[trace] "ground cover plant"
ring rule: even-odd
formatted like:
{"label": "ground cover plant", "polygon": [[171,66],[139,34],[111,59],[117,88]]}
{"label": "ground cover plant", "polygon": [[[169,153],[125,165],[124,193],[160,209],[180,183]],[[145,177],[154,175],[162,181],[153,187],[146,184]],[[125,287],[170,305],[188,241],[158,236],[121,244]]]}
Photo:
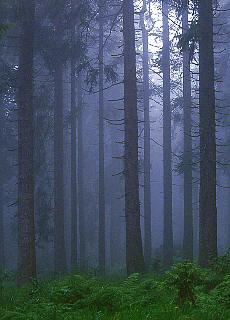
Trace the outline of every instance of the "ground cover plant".
{"label": "ground cover plant", "polygon": [[212,320],[230,319],[230,275],[226,266],[226,273],[221,277],[218,273],[223,265],[223,258],[219,258],[213,265],[211,269],[202,269],[196,265],[188,262],[175,264],[168,272],[157,272],[151,271],[145,274],[134,273],[128,277],[110,276],[103,278],[93,275],[75,273],[64,277],[50,280],[34,280],[32,284],[17,288],[13,283],[14,279],[12,274],[2,273],[1,277],[0,304],[0,320],[44,320],[49,319],[62,320],[95,320],[99,319],[118,320],[139,319],[189,320],[203,319]]}

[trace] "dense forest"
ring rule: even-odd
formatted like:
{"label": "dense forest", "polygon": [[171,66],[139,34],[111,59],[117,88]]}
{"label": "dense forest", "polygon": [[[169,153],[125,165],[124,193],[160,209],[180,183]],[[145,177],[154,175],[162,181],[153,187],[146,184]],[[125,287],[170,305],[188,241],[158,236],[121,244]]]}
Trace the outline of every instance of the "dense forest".
{"label": "dense forest", "polygon": [[2,154],[0,158],[0,297],[0,319],[219,319],[230,319],[230,131],[229,105],[230,101],[230,0],[0,0],[0,139]]}

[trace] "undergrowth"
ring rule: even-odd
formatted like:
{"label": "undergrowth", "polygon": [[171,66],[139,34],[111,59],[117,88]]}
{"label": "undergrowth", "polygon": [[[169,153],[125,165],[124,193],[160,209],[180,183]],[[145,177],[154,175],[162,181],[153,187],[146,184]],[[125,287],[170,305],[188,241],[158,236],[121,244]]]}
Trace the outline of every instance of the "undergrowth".
{"label": "undergrowth", "polygon": [[35,281],[28,286],[18,288],[12,285],[12,279],[5,273],[0,276],[1,281],[0,300],[0,320],[7,320],[92,320],[106,319],[117,320],[140,320],[145,319],[168,320],[217,320],[230,319],[230,271],[227,257],[215,260],[211,269],[202,269],[196,265],[188,262],[175,264],[168,272],[149,272],[143,275],[135,273],[126,278],[121,276],[101,278],[94,275],[87,275],[76,273],[59,279]]}

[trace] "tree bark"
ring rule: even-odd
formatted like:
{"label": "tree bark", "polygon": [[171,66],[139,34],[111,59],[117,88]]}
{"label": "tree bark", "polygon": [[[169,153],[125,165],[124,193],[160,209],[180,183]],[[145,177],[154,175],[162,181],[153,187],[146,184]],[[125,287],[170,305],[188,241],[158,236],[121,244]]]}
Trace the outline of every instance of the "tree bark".
{"label": "tree bark", "polygon": [[193,231],[194,235],[193,240],[193,247],[194,257],[197,261],[198,257],[199,249],[199,187],[198,183],[195,183],[193,189],[193,197],[194,201],[193,212]]}
{"label": "tree bark", "polygon": [[0,270],[4,270],[5,268],[5,254],[4,245],[5,241],[4,232],[4,213],[3,196],[3,189],[2,187],[0,194]]}
{"label": "tree bark", "polygon": [[217,219],[216,196],[216,162],[215,105],[214,74],[213,32],[213,13],[212,0],[200,0],[199,3],[199,103],[200,125],[199,129],[200,133],[200,188],[199,211],[199,263],[202,267],[206,267],[210,264],[210,259],[217,256]]}
{"label": "tree bark", "polygon": [[[192,149],[191,126],[191,80],[190,69],[189,52],[184,50],[183,55],[183,96],[184,118],[184,225],[183,248],[183,258],[188,260],[193,261],[193,221],[192,198]],[[188,29],[188,9],[185,9],[182,15],[182,34],[186,33]]]}
{"label": "tree bark", "polygon": [[163,43],[162,60],[163,82],[163,175],[164,209],[164,219],[163,242],[163,263],[165,268],[169,268],[173,262],[173,241],[172,218],[172,166],[171,161],[172,157],[171,140],[171,120],[170,97],[170,47],[169,36],[168,13],[168,2],[164,0],[162,2],[163,30]]}
{"label": "tree bark", "polygon": [[103,85],[104,71],[103,60],[104,50],[103,45],[104,32],[103,28],[104,12],[105,0],[100,0],[99,3],[99,249],[98,247],[99,255],[99,267],[101,274],[105,274],[105,201],[104,178],[104,102]]}
{"label": "tree bark", "polygon": [[[76,120],[77,122],[76,115],[76,77],[75,72],[76,60],[72,55],[71,60],[71,270],[74,271],[77,266],[77,169],[76,171],[77,163],[77,150],[76,141],[77,137],[76,132]],[[72,20],[71,41],[74,47],[75,35],[75,24]],[[71,4],[73,7],[73,0]]]}
{"label": "tree bark", "polygon": [[33,105],[33,66],[34,44],[34,28],[35,6],[35,2],[32,0],[30,2],[26,1],[21,1],[21,37],[20,46],[19,69],[19,73],[18,102],[19,106],[18,117],[18,284],[25,284],[32,281],[36,276],[36,263],[35,240],[34,211],[34,157],[34,148]]}
{"label": "tree bark", "polygon": [[119,173],[123,172],[123,163],[121,163],[121,159],[115,159],[120,156],[122,152],[120,145],[118,142],[122,139],[119,134],[120,129],[118,129],[116,125],[112,125],[111,130],[111,140],[112,158],[114,158],[112,161],[111,179],[110,186],[112,192],[111,197],[110,227],[110,263],[113,270],[118,267],[121,267],[124,262],[124,239],[123,237],[125,233],[123,213],[123,200],[121,196],[124,192],[124,186]]}
{"label": "tree bark", "polygon": [[85,219],[84,198],[84,194],[83,189],[84,191],[83,180],[84,169],[83,154],[83,135],[82,112],[82,86],[81,75],[79,75],[78,79],[77,88],[78,110],[78,166],[78,195],[79,217],[79,232],[80,244],[79,251],[80,269],[81,271],[85,271],[86,265],[86,256],[85,229]]}
{"label": "tree bark", "polygon": [[127,274],[129,275],[136,272],[144,272],[144,259],[143,255],[140,222],[139,184],[138,177],[138,128],[137,105],[136,65],[135,37],[134,18],[134,9],[133,0],[123,0],[123,26],[124,48],[124,109],[125,139],[124,167],[125,175],[125,205],[126,227],[126,262]]}
{"label": "tree bark", "polygon": [[142,36],[143,48],[143,62],[142,60],[143,68],[143,94],[144,116],[144,256],[146,265],[149,265],[151,261],[151,193],[150,172],[151,168],[150,161],[150,130],[149,107],[149,67],[148,40],[148,32],[145,26],[144,19],[144,14],[146,11],[146,0],[143,1],[142,13],[140,17],[141,21]]}
{"label": "tree bark", "polygon": [[63,42],[63,22],[64,0],[56,0],[55,34],[56,51],[54,76],[55,90],[55,94],[54,98],[55,102],[54,113],[54,265],[55,271],[63,273],[67,270],[66,259],[65,239],[64,234],[64,192],[63,163],[64,156],[63,149],[63,60],[62,56]]}

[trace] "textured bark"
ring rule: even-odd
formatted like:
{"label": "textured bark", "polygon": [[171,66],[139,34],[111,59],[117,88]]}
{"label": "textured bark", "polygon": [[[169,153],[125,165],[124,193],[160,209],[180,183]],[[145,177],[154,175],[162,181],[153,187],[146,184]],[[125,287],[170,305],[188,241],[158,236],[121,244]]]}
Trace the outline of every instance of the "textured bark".
{"label": "textured bark", "polygon": [[216,196],[216,153],[215,120],[215,102],[214,79],[214,65],[213,42],[213,15],[212,0],[200,0],[199,3],[199,103],[200,125],[200,188],[199,211],[199,264],[203,267],[208,267],[211,258],[217,256],[217,219]]}
{"label": "textured bark", "polygon": [[78,79],[77,88],[78,110],[78,196],[79,218],[79,232],[80,244],[79,251],[80,271],[84,271],[86,267],[86,257],[85,230],[85,217],[84,200],[83,175],[84,171],[83,152],[83,135],[82,112],[82,87],[81,75],[79,75]]}
{"label": "textured bark", "polygon": [[138,175],[138,128],[137,105],[136,65],[135,37],[134,18],[134,9],[133,0],[123,0],[123,26],[124,48],[124,112],[125,134],[124,173],[125,171],[125,206],[126,228],[126,262],[127,274],[144,271],[144,259],[143,255],[140,222],[139,186]]}
{"label": "textured bark", "polygon": [[163,262],[165,269],[171,266],[173,262],[173,241],[172,218],[172,170],[171,157],[172,159],[171,150],[171,120],[170,97],[170,59],[169,36],[168,13],[168,5],[167,1],[163,0],[162,5],[163,27],[163,43],[162,60],[163,82],[163,175],[164,209],[164,219],[163,242]]}
{"label": "textured bark", "polygon": [[104,21],[103,21],[105,1],[101,0],[99,2],[99,242],[98,246],[99,260],[99,268],[101,273],[104,274],[105,270],[105,202],[104,179],[104,105],[103,84],[104,70],[103,61],[103,57],[104,53],[103,44],[104,33],[103,26]]}
{"label": "textured bark", "polygon": [[30,282],[36,275],[36,263],[35,240],[34,215],[34,161],[33,157],[34,151],[34,143],[33,139],[34,135],[33,120],[33,63],[34,41],[34,26],[35,2],[33,0],[29,1],[21,1],[21,19],[20,23],[21,27],[20,55],[19,60],[19,73],[18,102],[19,107],[18,116],[18,284],[24,284]]}
{"label": "textured bark", "polygon": [[194,257],[197,261],[198,257],[199,247],[199,187],[198,183],[195,183],[193,189],[193,197],[194,201],[193,212],[193,234],[194,232],[193,241],[193,249]]}
{"label": "textured bark", "polygon": [[121,196],[124,192],[123,180],[121,180],[119,173],[123,171],[123,164],[120,159],[115,159],[121,155],[122,151],[119,143],[116,143],[121,140],[120,134],[118,134],[120,130],[115,125],[111,127],[111,136],[112,158],[113,156],[111,175],[110,186],[112,194],[111,195],[111,201],[110,224],[110,263],[113,270],[118,267],[122,266],[124,259],[124,241],[125,227],[123,213],[123,200]]}
{"label": "textured bark", "polygon": [[55,64],[54,76],[55,90],[55,94],[54,98],[55,102],[54,111],[54,265],[55,271],[63,273],[67,270],[64,230],[64,195],[63,161],[64,157],[63,148],[63,62],[62,58],[63,34],[63,20],[64,0],[56,0],[55,34],[56,49]]}
{"label": "textured bark", "polygon": [[2,187],[0,194],[0,270],[4,270],[5,268],[5,258],[4,241],[5,243],[4,236],[4,213],[3,196],[3,189]]}
{"label": "textured bark", "polygon": [[[183,257],[188,260],[193,261],[193,221],[192,198],[192,148],[191,125],[191,80],[190,69],[189,52],[185,51],[183,54],[183,97],[184,119],[184,226],[183,249]],[[188,11],[189,10],[185,9],[182,15],[182,33],[184,34],[188,29]]]}
{"label": "textured bark", "polygon": [[[6,159],[5,156],[4,152],[2,152],[0,158],[0,176],[2,177],[2,181],[0,193],[0,270],[3,269],[5,269],[5,254],[4,245],[5,241],[4,232],[4,205],[3,201],[4,197],[4,168]],[[4,130],[3,127],[3,108],[1,108],[0,113],[0,140],[1,146],[2,146],[4,142],[3,131]]]}
{"label": "textured bark", "polygon": [[148,32],[146,29],[144,21],[144,13],[146,10],[146,0],[143,0],[142,14],[140,15],[141,21],[142,36],[143,48],[143,94],[144,116],[144,256],[146,265],[149,265],[151,261],[151,195],[150,172],[150,130],[149,107],[149,67],[148,42]]}
{"label": "textured bark", "polygon": [[[77,137],[76,134],[76,84],[75,68],[76,62],[74,57],[71,57],[71,259],[71,270],[73,271],[77,266],[77,173],[76,169],[77,165],[76,142]],[[75,24],[73,20],[72,23],[71,37],[72,45],[74,44],[75,36]],[[71,4],[73,6],[73,0]]]}

